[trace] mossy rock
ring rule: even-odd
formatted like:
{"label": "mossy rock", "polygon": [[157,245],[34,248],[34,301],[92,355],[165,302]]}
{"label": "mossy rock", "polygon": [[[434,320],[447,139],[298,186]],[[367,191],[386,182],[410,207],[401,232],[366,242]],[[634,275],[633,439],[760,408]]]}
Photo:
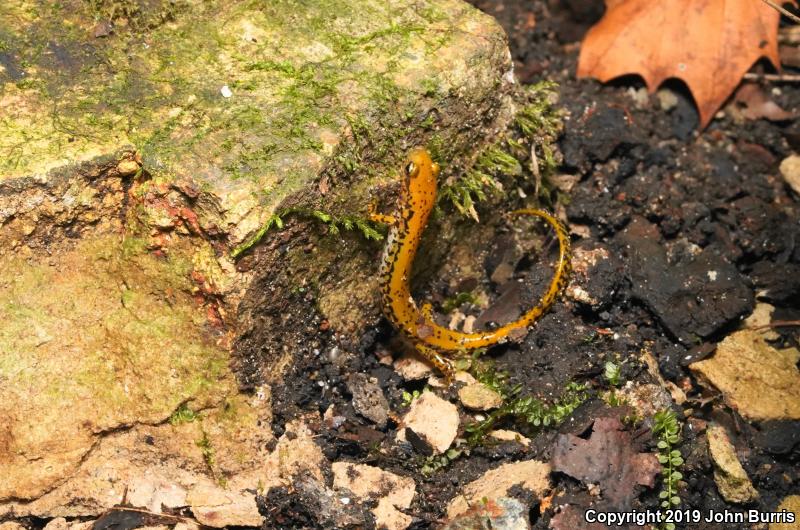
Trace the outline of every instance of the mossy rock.
{"label": "mossy rock", "polygon": [[[0,499],[30,500],[66,480],[104,434],[135,425],[165,423],[176,410],[219,406],[238,391],[228,364],[234,351],[240,383],[259,385],[313,346],[306,331],[325,319],[342,334],[355,336],[377,318],[374,260],[381,247],[355,231],[332,236],[324,219],[362,221],[370,201],[392,202],[402,159],[412,145],[428,145],[448,172],[471,157],[511,120],[511,63],[503,32],[494,21],[460,0],[317,0],[242,0],[229,2],[190,0],[9,0],[0,7],[0,400],[10,408],[0,433]],[[282,231],[252,239],[269,220],[284,211],[300,212]]]}
{"label": "mossy rock", "polygon": [[[349,182],[339,190],[335,180],[323,203],[346,199],[349,204],[362,204],[376,177],[385,179],[411,143],[436,142],[464,147],[471,141],[447,124],[492,122],[481,114],[497,105],[509,62],[503,34],[491,20],[460,1],[437,0],[424,3],[341,0],[204,2],[198,1],[91,0],[42,4],[29,0],[11,0],[0,11],[0,52],[3,125],[0,140],[0,183],[35,178],[39,185],[50,185],[58,168],[108,155],[130,145],[152,187],[174,186],[191,198],[199,228],[220,238],[231,249],[262,225],[288,195],[306,191],[323,173]],[[159,215],[144,210],[142,221],[159,224]]]}

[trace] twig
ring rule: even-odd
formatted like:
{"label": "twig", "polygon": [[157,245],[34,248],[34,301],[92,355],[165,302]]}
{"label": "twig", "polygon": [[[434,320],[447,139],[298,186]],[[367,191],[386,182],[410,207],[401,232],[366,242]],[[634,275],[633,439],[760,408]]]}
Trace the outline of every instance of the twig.
{"label": "twig", "polygon": [[785,327],[800,327],[800,320],[776,320],[769,324],[758,326],[751,329],[756,330],[760,330],[768,328]]}
{"label": "twig", "polygon": [[531,141],[530,152],[531,161],[530,168],[535,180],[535,185],[534,194],[538,196],[541,183],[542,177],[539,166],[535,148],[537,144],[533,141]]}
{"label": "twig", "polygon": [[771,0],[762,0],[762,1],[778,11],[785,16],[791,19],[795,22],[800,24],[800,18],[782,7]]}
{"label": "twig", "polygon": [[800,75],[796,74],[765,74],[751,73],[747,73],[742,77],[747,80],[760,81],[789,82],[800,82]]}

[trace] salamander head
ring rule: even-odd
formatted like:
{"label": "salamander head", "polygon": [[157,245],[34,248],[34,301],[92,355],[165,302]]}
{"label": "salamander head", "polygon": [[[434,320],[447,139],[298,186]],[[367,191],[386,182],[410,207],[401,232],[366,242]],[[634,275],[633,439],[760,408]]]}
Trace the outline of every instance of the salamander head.
{"label": "salamander head", "polygon": [[417,201],[422,201],[424,206],[432,208],[434,203],[437,190],[437,180],[440,170],[438,163],[433,162],[428,151],[420,146],[412,150],[409,154],[404,169],[408,191],[412,197]]}

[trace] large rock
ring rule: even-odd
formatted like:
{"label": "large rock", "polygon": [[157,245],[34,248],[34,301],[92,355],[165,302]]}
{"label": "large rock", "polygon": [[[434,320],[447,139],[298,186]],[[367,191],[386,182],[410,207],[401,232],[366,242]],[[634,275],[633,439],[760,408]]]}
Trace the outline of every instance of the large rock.
{"label": "large rock", "polygon": [[540,499],[548,493],[552,486],[549,478],[551,470],[550,464],[534,460],[504,464],[488,471],[480,477],[462,488],[461,492],[450,501],[447,508],[447,517],[451,519],[468,512],[471,506],[485,501],[495,501],[511,494],[519,495],[524,492],[525,501],[529,505],[536,499]]}
{"label": "large rock", "polygon": [[[196,490],[213,491],[237,499],[249,495],[252,500],[254,488],[282,483],[284,470],[288,481],[291,461],[297,458],[311,467],[313,460],[306,449],[308,437],[301,432],[291,443],[282,438],[272,454],[265,449],[274,439],[268,429],[263,428],[270,423],[269,401],[233,395],[226,398],[225,405],[201,412],[192,421],[176,421],[150,425],[140,424],[103,434],[68,478],[57,483],[45,493],[32,500],[19,500],[0,503],[0,518],[33,516],[40,518],[97,516],[113,506],[126,502],[140,508],[156,511],[189,507],[198,497]],[[225,507],[218,507],[219,519],[233,517]],[[17,484],[23,486],[30,477],[20,474]],[[281,455],[288,463],[285,469],[277,464]],[[197,504],[198,510],[208,510],[213,507]]]}
{"label": "large rock", "polygon": [[746,503],[758,499],[759,495],[752,484],[736,454],[735,448],[728,437],[724,427],[713,424],[708,426],[707,435],[710,455],[714,463],[714,476],[719,492],[726,501],[733,503]]}
{"label": "large rock", "polygon": [[797,367],[800,351],[795,348],[776,349],[766,342],[765,337],[760,331],[744,330],[730,334],[719,344],[713,357],[690,365],[691,370],[705,383],[712,385],[721,391],[726,401],[744,417],[755,421],[780,420],[800,420],[800,372]]}
{"label": "large rock", "polygon": [[[800,513],[800,495],[789,495],[783,499],[775,511],[780,512],[788,519],[788,511],[793,515],[792,522],[787,522],[784,518],[784,522],[771,523],[769,526],[769,530],[792,530],[797,528],[798,516]],[[786,509],[786,513],[782,511]]]}
{"label": "large rock", "polygon": [[[33,0],[9,0],[0,11],[0,276],[0,476],[0,513],[91,516],[120,501],[124,486],[151,472],[164,485],[220,480],[220,453],[226,445],[223,412],[240,397],[228,366],[232,348],[240,362],[240,383],[258,385],[303,351],[286,345],[307,344],[308,300],[293,295],[313,286],[313,304],[338,332],[353,333],[377,314],[373,256],[377,249],[357,237],[328,239],[303,217],[320,210],[339,218],[361,218],[376,189],[391,199],[401,159],[412,144],[436,147],[441,160],[463,159],[510,119],[510,60],[503,33],[493,20],[459,0],[230,2],[197,0],[138,2],[136,10],[115,9],[116,3],[73,0],[45,6]],[[192,417],[185,409],[213,416],[174,444],[165,442],[138,455],[129,447],[153,439],[168,440],[169,418]],[[245,252],[268,219],[291,208],[290,229],[236,263],[231,254]],[[247,469],[260,434],[250,422],[230,449]],[[221,475],[239,488],[254,488],[258,480],[233,466]],[[165,446],[178,469],[163,469]],[[192,477],[182,474],[181,465],[192,469]]]}
{"label": "large rock", "polygon": [[754,305],[754,294],[746,279],[739,273],[734,265],[707,249],[681,262],[671,263],[657,228],[644,218],[634,217],[628,226],[614,238],[627,259],[627,271],[633,296],[642,302],[662,323],[667,330],[685,345],[693,345],[698,341],[712,336],[751,311]]}
{"label": "large rock", "polygon": [[343,462],[334,462],[331,467],[334,478],[333,483],[335,488],[348,490],[360,500],[370,502],[376,506],[372,510],[375,517],[377,526],[389,530],[404,530],[413,522],[413,518],[399,510],[408,510],[415,495],[415,484],[413,478],[400,476],[373,466]]}
{"label": "large rock", "polygon": [[413,401],[401,424],[402,428],[398,433],[398,439],[410,441],[417,450],[427,455],[444,453],[451,445],[457,436],[460,420],[457,407],[453,404],[430,391],[424,391],[421,396]]}
{"label": "large rock", "polygon": [[181,272],[192,267],[188,258],[175,253],[163,260],[145,252],[138,240],[107,237],[79,241],[72,250],[61,252],[55,259],[6,255],[0,274],[0,408],[3,424],[0,428],[0,499],[33,499],[74,473],[101,434],[136,424],[164,423],[183,402],[195,410],[212,407],[236,389],[227,367],[228,354],[217,345],[213,336],[203,329],[203,320],[189,294],[189,279]]}

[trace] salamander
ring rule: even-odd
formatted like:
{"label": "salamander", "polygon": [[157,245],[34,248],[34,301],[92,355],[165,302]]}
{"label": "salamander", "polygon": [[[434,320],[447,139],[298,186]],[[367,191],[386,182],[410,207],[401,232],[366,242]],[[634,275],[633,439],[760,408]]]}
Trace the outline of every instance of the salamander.
{"label": "salamander", "polygon": [[566,228],[551,214],[541,209],[520,209],[510,213],[514,216],[530,215],[541,218],[554,229],[559,243],[559,254],[553,277],[546,292],[538,303],[516,320],[492,330],[467,333],[452,330],[435,323],[431,305],[427,303],[419,307],[411,295],[410,284],[412,266],[419,246],[420,240],[436,201],[439,168],[425,148],[415,148],[409,154],[405,168],[403,185],[395,215],[371,213],[372,220],[390,225],[380,267],[380,279],[383,310],[389,321],[406,336],[418,351],[450,380],[455,371],[447,355],[476,349],[503,342],[513,331],[531,326],[549,309],[566,286],[570,275],[570,241]]}

